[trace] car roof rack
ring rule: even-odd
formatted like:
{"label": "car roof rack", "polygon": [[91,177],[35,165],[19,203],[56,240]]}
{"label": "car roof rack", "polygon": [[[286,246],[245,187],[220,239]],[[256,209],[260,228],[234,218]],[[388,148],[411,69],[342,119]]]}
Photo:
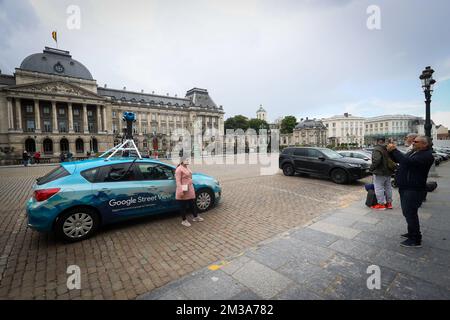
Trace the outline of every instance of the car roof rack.
{"label": "car roof rack", "polygon": [[122,155],[124,151],[128,151],[130,157],[134,152],[135,157],[142,159],[141,153],[139,151],[133,139],[126,139],[126,140],[114,147],[106,151],[98,157],[102,158],[109,154],[110,155],[105,158],[105,162],[111,159],[117,152],[122,151]]}

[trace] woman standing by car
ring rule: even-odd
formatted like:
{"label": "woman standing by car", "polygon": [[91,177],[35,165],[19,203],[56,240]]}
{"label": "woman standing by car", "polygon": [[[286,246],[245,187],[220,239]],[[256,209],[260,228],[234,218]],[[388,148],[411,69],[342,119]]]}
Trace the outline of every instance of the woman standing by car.
{"label": "woman standing by car", "polygon": [[189,158],[183,157],[177,167],[175,172],[176,184],[176,199],[180,205],[182,217],[182,225],[188,227],[192,225],[189,222],[186,217],[186,212],[189,208],[194,216],[193,221],[201,221],[205,220],[198,215],[197,210],[195,202],[195,192],[192,181],[192,171],[188,168],[189,162]]}

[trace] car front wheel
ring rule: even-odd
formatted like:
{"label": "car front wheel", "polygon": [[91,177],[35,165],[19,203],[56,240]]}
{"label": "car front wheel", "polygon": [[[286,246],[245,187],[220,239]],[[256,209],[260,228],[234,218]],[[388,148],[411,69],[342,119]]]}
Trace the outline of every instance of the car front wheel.
{"label": "car front wheel", "polygon": [[348,182],[348,175],[346,171],[338,168],[339,169],[334,169],[331,173],[331,177],[332,181],[338,184],[344,184]]}
{"label": "car front wheel", "polygon": [[55,227],[55,231],[57,236],[61,239],[70,242],[80,241],[85,239],[93,235],[98,227],[98,221],[99,221],[97,213],[93,210],[88,208],[75,208],[62,215],[56,222]]}
{"label": "car front wheel", "polygon": [[292,164],[285,164],[283,167],[283,174],[286,176],[290,176],[294,175],[294,168]]}
{"label": "car front wheel", "polygon": [[214,196],[212,192],[210,190],[206,189],[202,189],[197,192],[196,193],[196,197],[195,201],[197,208],[198,212],[204,212],[210,209],[214,204]]}

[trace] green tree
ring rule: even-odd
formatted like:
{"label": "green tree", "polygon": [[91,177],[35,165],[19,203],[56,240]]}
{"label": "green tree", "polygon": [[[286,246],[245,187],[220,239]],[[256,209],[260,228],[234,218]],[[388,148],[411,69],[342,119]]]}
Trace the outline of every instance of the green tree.
{"label": "green tree", "polygon": [[262,129],[269,129],[269,124],[264,120],[253,118],[248,121],[249,128],[250,128],[254,129],[259,135],[259,131],[262,127]]}
{"label": "green tree", "polygon": [[232,130],[240,129],[247,130],[249,126],[249,122],[248,118],[242,115],[236,115],[236,116],[228,118],[224,123],[224,126],[225,130],[228,129],[234,129]]}
{"label": "green tree", "polygon": [[289,134],[293,132],[293,130],[297,124],[297,121],[295,116],[287,116],[282,119],[281,124],[280,133],[283,134]]}

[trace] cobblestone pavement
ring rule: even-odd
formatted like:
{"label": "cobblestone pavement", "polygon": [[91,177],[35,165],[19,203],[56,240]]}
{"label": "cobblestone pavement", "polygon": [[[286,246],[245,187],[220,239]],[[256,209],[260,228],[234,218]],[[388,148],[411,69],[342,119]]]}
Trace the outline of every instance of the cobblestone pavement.
{"label": "cobblestone pavement", "polygon": [[[0,299],[131,299],[185,276],[214,262],[240,254],[246,249],[287,230],[306,223],[331,208],[346,206],[363,195],[362,181],[346,186],[336,185],[330,181],[301,177],[285,177],[280,172],[271,176],[260,176],[258,165],[193,165],[193,170],[213,175],[219,179],[223,188],[223,201],[215,208],[206,213],[204,222],[196,223],[190,228],[183,227],[177,213],[145,218],[104,227],[92,238],[78,243],[66,244],[56,240],[52,234],[41,234],[27,228],[24,209],[26,201],[31,195],[31,187],[35,179],[53,168],[48,166],[8,168],[0,168]],[[81,290],[68,290],[66,269],[70,265],[78,265],[81,269]]]}
{"label": "cobblestone pavement", "polygon": [[[320,215],[304,226],[293,228],[263,242],[228,260],[219,260],[210,265],[171,283],[139,297],[139,299],[222,299],[226,300],[241,299],[294,299],[298,300],[327,299],[446,299],[450,299],[450,163],[446,163],[437,168],[440,178],[429,178],[437,181],[439,186],[434,192],[428,194],[427,199],[419,211],[423,236],[423,248],[405,248],[398,245],[402,240],[399,236],[406,232],[406,223],[399,207],[398,191],[394,192],[394,210],[374,211],[365,206],[363,197],[344,208],[334,209]],[[368,289],[368,283],[374,286],[374,266],[379,268],[379,288]]]}

